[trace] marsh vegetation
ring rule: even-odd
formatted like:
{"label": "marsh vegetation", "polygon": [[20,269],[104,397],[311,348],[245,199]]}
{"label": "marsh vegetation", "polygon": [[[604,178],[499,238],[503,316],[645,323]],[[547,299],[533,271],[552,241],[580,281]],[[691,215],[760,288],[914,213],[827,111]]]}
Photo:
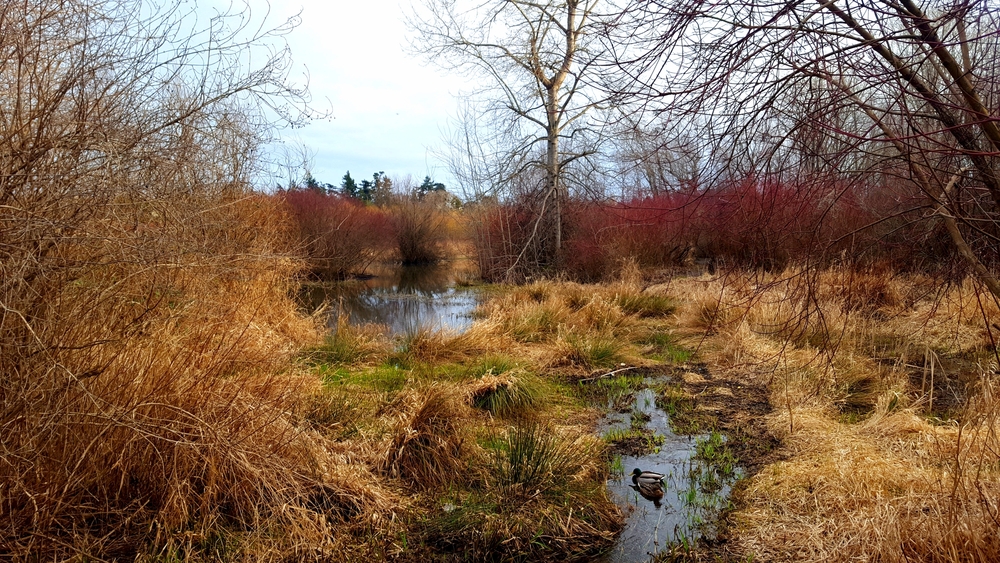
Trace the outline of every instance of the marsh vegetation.
{"label": "marsh vegetation", "polygon": [[[377,173],[357,186],[348,173],[339,189],[307,175],[276,190],[264,154],[278,124],[307,121],[306,91],[290,82],[282,39],[295,22],[269,29],[245,13],[222,13],[200,28],[181,2],[59,0],[3,5],[0,69],[0,558],[29,561],[556,561],[612,558],[704,561],[994,561],[1000,558],[999,240],[997,7],[985,1],[953,4],[846,0],[815,5],[756,3],[651,3],[606,22],[594,2],[505,2],[488,14],[528,46],[490,58],[471,43],[430,46],[441,34],[421,38],[428,51],[479,56],[508,97],[471,108],[496,117],[485,131],[469,120],[453,173],[468,188],[461,199],[427,176],[423,185]],[[442,291],[406,279],[373,275],[384,263],[438,265]],[[669,477],[664,495],[628,496],[627,473],[636,464]],[[474,295],[457,323],[408,322],[459,294]],[[637,536],[636,518],[648,515],[657,533]],[[690,55],[688,66],[659,65],[671,52]],[[391,309],[408,318],[398,326],[378,315]],[[617,61],[608,45],[625,47],[635,58]],[[685,94],[657,90],[667,77]]]}

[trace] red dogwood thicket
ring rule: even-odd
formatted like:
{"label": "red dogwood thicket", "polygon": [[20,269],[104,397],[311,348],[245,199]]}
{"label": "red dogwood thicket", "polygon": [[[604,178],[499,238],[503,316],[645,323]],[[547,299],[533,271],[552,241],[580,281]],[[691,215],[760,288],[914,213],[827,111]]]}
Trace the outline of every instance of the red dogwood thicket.
{"label": "red dogwood thicket", "polygon": [[[566,210],[566,249],[560,270],[579,280],[598,280],[614,273],[621,259],[630,257],[643,267],[660,267],[714,261],[728,265],[773,270],[801,261],[868,263],[889,263],[902,270],[944,262],[952,256],[937,224],[920,220],[919,197],[901,186],[869,186],[860,182],[750,178],[721,182],[709,189],[678,191],[620,201],[569,200]],[[475,223],[477,256],[485,280],[517,278],[533,260],[531,237],[535,217],[524,204],[510,203],[488,207]]]}
{"label": "red dogwood thicket", "polygon": [[367,205],[360,201],[311,189],[294,189],[277,194],[287,206],[297,228],[302,251],[313,274],[323,278],[340,278],[362,271],[394,244],[394,231],[392,223],[386,212],[380,208]]}

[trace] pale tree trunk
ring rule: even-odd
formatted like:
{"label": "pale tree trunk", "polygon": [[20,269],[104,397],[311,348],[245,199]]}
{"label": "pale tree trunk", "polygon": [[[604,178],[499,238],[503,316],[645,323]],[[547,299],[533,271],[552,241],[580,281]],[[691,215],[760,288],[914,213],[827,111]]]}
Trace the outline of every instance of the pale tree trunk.
{"label": "pale tree trunk", "polygon": [[554,242],[554,261],[557,266],[561,264],[562,246],[562,196],[560,183],[558,114],[556,114],[555,97],[556,92],[551,92],[548,106],[549,120],[549,125],[547,129],[546,162],[546,188],[549,196],[553,198]]}
{"label": "pale tree trunk", "polygon": [[[544,155],[531,162],[530,173],[544,175],[533,195],[537,211],[530,235],[508,271],[513,271],[530,249],[536,263],[523,268],[559,268],[563,263],[564,213],[568,196],[565,174],[570,162],[594,153],[586,150],[572,155],[561,154],[567,147],[559,141],[564,131],[582,132],[587,127],[577,122],[596,104],[584,88],[583,74],[590,74],[591,59],[579,60],[584,54],[595,55],[585,48],[596,43],[587,41],[593,11],[599,0],[489,0],[485,1],[425,0],[431,14],[429,20],[413,21],[423,38],[418,47],[434,60],[446,60],[457,54],[460,60],[453,67],[477,67],[496,82],[504,102],[502,106],[517,120],[539,127],[516,144],[519,150],[536,151],[544,141]],[[497,185],[515,187],[503,164],[498,166]],[[472,23],[485,16],[491,23],[478,26]]]}

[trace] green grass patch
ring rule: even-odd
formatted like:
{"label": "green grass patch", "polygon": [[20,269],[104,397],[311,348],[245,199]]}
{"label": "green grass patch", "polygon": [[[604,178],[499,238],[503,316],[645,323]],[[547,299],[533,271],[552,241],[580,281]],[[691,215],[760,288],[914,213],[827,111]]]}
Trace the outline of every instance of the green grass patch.
{"label": "green grass patch", "polygon": [[325,386],[332,387],[354,385],[381,392],[394,392],[403,389],[412,375],[410,371],[391,364],[383,364],[374,368],[357,371],[353,371],[342,368],[326,368],[330,370],[323,376]]}
{"label": "green grass patch", "polygon": [[655,332],[639,344],[644,346],[643,352],[646,357],[660,361],[675,364],[681,364],[689,362],[693,358],[693,353],[689,350],[675,344],[671,335],[666,332]]}
{"label": "green grass patch", "polygon": [[637,315],[642,318],[649,317],[658,317],[672,314],[676,309],[677,305],[674,300],[666,296],[643,293],[636,294],[624,294],[616,296],[615,301],[625,314]]}
{"label": "green grass patch", "polygon": [[644,386],[643,377],[638,375],[630,375],[626,373],[615,377],[600,378],[591,382],[576,384],[576,395],[589,404],[606,405],[608,409],[618,410],[625,408],[631,403],[633,394]]}
{"label": "green grass patch", "polygon": [[514,418],[525,417],[531,414],[544,405],[542,399],[543,391],[536,377],[524,375],[519,377],[512,378],[508,381],[499,383],[494,386],[485,388],[473,394],[473,406],[486,411],[496,416]]}
{"label": "green grass patch", "polygon": [[630,424],[632,428],[640,430],[644,429],[649,421],[651,420],[651,416],[643,411],[633,410],[631,414],[631,422]]}
{"label": "green grass patch", "polygon": [[351,372],[348,368],[338,365],[321,364],[316,367],[316,372],[323,382],[324,386],[335,386],[343,383],[351,377]]}
{"label": "green grass patch", "polygon": [[713,431],[706,437],[696,439],[696,453],[695,457],[705,462],[714,468],[719,475],[724,478],[729,478],[734,476],[738,465],[738,459],[732,452],[728,445],[726,438],[719,432]]}
{"label": "green grass patch", "polygon": [[512,358],[502,355],[490,355],[482,358],[466,370],[469,377],[476,378],[486,375],[499,375],[513,370],[519,367],[517,363]]}
{"label": "green grass patch", "polygon": [[603,440],[611,444],[617,444],[636,438],[640,438],[643,436],[643,432],[639,429],[631,427],[627,428],[613,428],[606,431],[602,436]]}
{"label": "green grass patch", "polygon": [[609,471],[611,475],[619,477],[624,476],[625,470],[622,456],[619,454],[613,454],[609,461]]}
{"label": "green grass patch", "polygon": [[424,362],[406,361],[393,364],[402,369],[406,369],[407,365],[414,378],[431,381],[442,381],[461,382],[468,378],[467,374],[468,368],[464,365],[460,363],[442,363]]}
{"label": "green grass patch", "polygon": [[602,439],[614,448],[616,452],[621,452],[633,456],[651,453],[658,453],[665,439],[662,435],[633,427],[627,428],[611,428],[602,435]]}
{"label": "green grass patch", "polygon": [[623,359],[622,352],[624,348],[624,344],[614,337],[601,335],[593,337],[582,337],[574,335],[567,338],[567,342],[570,348],[570,358],[574,363],[586,366],[591,369],[616,367]]}
{"label": "green grass patch", "polygon": [[327,335],[321,345],[307,350],[302,354],[311,362],[317,364],[354,364],[369,359],[374,353],[372,343],[354,333],[350,328],[343,330],[338,330]]}
{"label": "green grass patch", "polygon": [[656,405],[667,413],[671,428],[675,433],[689,435],[701,432],[708,428],[715,428],[716,422],[712,416],[698,411],[695,399],[690,396],[678,385],[667,385],[656,389]]}

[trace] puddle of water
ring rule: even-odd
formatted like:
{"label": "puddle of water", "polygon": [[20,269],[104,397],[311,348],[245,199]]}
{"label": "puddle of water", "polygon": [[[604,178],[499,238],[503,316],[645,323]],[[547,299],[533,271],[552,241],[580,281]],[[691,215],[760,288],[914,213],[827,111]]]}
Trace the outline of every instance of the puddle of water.
{"label": "puddle of water", "polygon": [[460,332],[465,330],[474,321],[471,314],[478,304],[478,294],[475,290],[455,287],[456,281],[464,273],[451,263],[429,266],[383,266],[376,275],[368,279],[352,280],[333,284],[311,285],[303,289],[302,299],[308,307],[317,308],[325,301],[329,304],[327,325],[334,329],[341,311],[347,314],[351,324],[375,323],[387,326],[391,335],[411,334],[422,328],[437,330],[445,329]]}
{"label": "puddle of water", "polygon": [[[600,560],[604,563],[632,563],[645,561],[674,542],[691,542],[694,538],[714,535],[711,525],[720,509],[727,503],[731,485],[735,478],[720,479],[703,463],[692,459],[696,453],[697,440],[708,436],[678,436],[671,431],[667,414],[655,404],[655,393],[650,389],[642,389],[636,393],[633,409],[650,417],[646,427],[664,438],[657,450],[642,456],[622,456],[623,476],[612,476],[607,485],[613,498],[626,514],[625,526],[613,549]],[[630,487],[633,468],[658,472],[666,476],[663,498],[655,501],[646,499]],[[633,415],[611,412],[598,429],[602,433],[615,428],[628,429]]]}

